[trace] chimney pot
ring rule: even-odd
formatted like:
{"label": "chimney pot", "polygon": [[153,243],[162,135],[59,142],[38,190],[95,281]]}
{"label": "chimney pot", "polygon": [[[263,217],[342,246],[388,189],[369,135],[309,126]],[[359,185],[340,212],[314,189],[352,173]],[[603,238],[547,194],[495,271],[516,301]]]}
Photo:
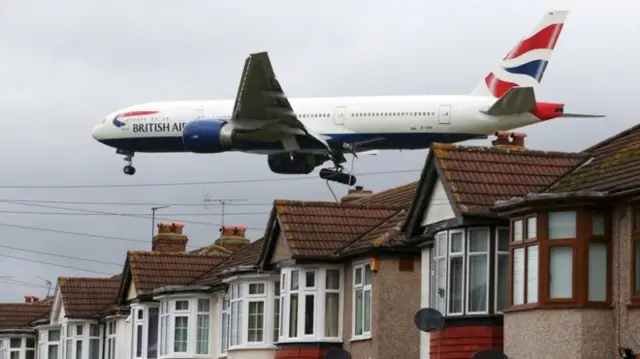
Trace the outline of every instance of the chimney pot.
{"label": "chimney pot", "polygon": [[154,236],[152,246],[152,251],[163,252],[185,252],[188,240],[187,236],[183,234],[183,230],[184,224],[180,223],[160,223],[158,226],[158,234]]}
{"label": "chimney pot", "polygon": [[355,186],[356,191],[360,192],[361,191],[364,189],[363,186]]}

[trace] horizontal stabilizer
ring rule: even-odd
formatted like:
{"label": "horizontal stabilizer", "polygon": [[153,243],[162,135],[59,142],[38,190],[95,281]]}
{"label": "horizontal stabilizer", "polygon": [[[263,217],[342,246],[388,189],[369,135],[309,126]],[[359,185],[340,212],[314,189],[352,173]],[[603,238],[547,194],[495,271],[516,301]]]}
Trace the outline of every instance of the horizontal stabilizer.
{"label": "horizontal stabilizer", "polygon": [[566,113],[565,113],[564,112],[561,116],[561,117],[574,118],[600,118],[605,117],[605,115],[587,114]]}
{"label": "horizontal stabilizer", "polygon": [[528,112],[534,110],[536,107],[536,101],[533,87],[512,87],[488,109],[481,112],[491,116],[505,116]]}

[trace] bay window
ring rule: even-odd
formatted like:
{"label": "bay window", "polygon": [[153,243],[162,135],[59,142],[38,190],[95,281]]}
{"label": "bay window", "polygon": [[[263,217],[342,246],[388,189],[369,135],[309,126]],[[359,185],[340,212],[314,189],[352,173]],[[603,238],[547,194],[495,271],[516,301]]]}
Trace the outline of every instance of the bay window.
{"label": "bay window", "polygon": [[[472,227],[461,229],[454,229],[438,232],[435,236],[432,265],[432,289],[431,306],[447,316],[462,316],[485,315],[501,312],[506,306],[508,294],[508,275],[509,241],[508,228]],[[515,236],[520,237],[526,235],[522,231],[514,232]]]}
{"label": "bay window", "polygon": [[37,339],[33,337],[17,336],[19,337],[10,337],[0,338],[0,358],[5,359],[35,359],[36,355],[36,343]]}
{"label": "bay window", "polygon": [[356,265],[353,269],[353,294],[354,302],[353,327],[353,338],[359,338],[361,337],[366,338],[371,336],[371,322],[372,282],[372,273],[370,264],[365,264],[363,265]]}
{"label": "bay window", "polygon": [[312,342],[325,341],[336,342],[341,340],[342,296],[342,271],[340,266],[301,266],[282,269],[279,284],[279,302],[274,304],[274,308],[278,305],[278,315],[274,315],[274,321],[278,328],[279,342]]}
{"label": "bay window", "polygon": [[149,326],[154,328],[156,340],[148,350],[154,353],[158,353],[161,358],[177,355],[200,356],[209,356],[210,350],[210,343],[212,300],[207,296],[181,297],[164,296],[155,299],[160,301],[159,308],[155,308],[153,312],[156,318]]}
{"label": "bay window", "polygon": [[39,346],[38,359],[58,359],[60,354],[60,349],[61,329],[57,328],[46,329],[42,328],[43,329],[39,329]]}
{"label": "bay window", "polygon": [[110,320],[106,321],[106,336],[105,355],[105,359],[116,359],[116,321],[113,319]]}
{"label": "bay window", "polygon": [[[571,210],[561,210],[531,214],[512,220],[512,238],[511,242],[512,264],[512,287],[511,304],[516,308],[523,305],[543,306],[551,304],[555,306],[570,305],[570,306],[605,305],[609,300],[610,255],[609,220],[606,212],[587,208],[579,211]],[[579,278],[586,278],[585,285],[581,286],[577,284]],[[578,260],[577,253],[584,253],[584,260]]]}

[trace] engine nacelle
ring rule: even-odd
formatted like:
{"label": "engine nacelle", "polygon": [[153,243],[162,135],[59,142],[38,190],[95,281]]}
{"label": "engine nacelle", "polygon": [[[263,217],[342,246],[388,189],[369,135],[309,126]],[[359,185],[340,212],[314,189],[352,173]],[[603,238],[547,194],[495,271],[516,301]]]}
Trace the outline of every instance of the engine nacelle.
{"label": "engine nacelle", "polygon": [[232,148],[236,133],[231,124],[221,120],[195,120],[186,124],[182,132],[182,140],[186,150],[196,153],[217,153],[226,151]]}
{"label": "engine nacelle", "polygon": [[278,174],[309,174],[319,165],[326,161],[326,156],[317,156],[310,154],[298,154],[280,153],[278,154],[272,154],[268,155],[268,164],[271,171]]}

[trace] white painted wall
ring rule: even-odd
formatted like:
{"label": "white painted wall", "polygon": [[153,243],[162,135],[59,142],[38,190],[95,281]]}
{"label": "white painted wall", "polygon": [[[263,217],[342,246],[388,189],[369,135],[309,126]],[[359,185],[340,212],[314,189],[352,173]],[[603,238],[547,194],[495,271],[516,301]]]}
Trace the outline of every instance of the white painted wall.
{"label": "white painted wall", "polygon": [[[430,288],[431,270],[431,256],[430,249],[428,247],[422,251],[421,258],[421,308],[429,307]],[[430,347],[429,342],[430,338],[430,334],[428,333],[421,332],[420,341],[420,359],[429,359],[430,357],[429,351]]]}
{"label": "white painted wall", "polygon": [[449,219],[455,218],[455,213],[445,191],[442,181],[438,179],[435,185],[430,199],[429,199],[421,225],[423,226]]}

